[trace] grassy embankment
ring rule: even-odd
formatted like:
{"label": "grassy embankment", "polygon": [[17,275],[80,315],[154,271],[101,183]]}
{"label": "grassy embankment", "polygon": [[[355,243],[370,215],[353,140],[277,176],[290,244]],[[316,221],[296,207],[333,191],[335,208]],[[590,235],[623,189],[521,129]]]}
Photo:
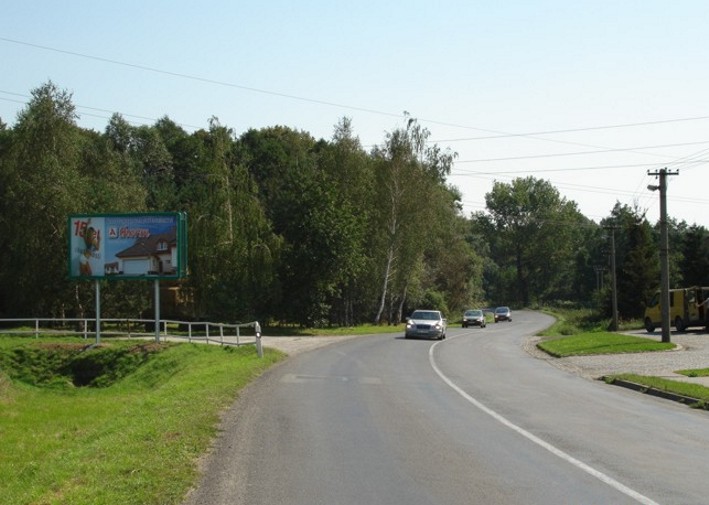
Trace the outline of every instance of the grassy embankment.
{"label": "grassy embankment", "polygon": [[[656,340],[613,332],[605,331],[601,328],[607,327],[609,321],[594,321],[589,319],[590,313],[585,311],[555,311],[551,313],[557,318],[557,322],[540,335],[545,338],[537,345],[541,349],[554,357],[561,357],[577,355],[608,354],[667,351],[675,348],[674,343],[663,343]],[[698,406],[703,407],[709,403],[709,388],[697,384],[693,384],[657,377],[626,373],[606,377],[606,381],[610,383],[622,380],[663,391],[696,399]],[[679,370],[675,372],[691,377],[709,376],[709,368],[699,370]],[[639,329],[642,325],[629,323],[624,329]]]}
{"label": "grassy embankment", "polygon": [[93,349],[86,347],[87,341],[73,337],[36,339],[0,335],[0,479],[3,491],[0,495],[0,504],[67,504],[76,505],[115,504],[179,504],[197,477],[197,460],[208,448],[216,433],[220,412],[232,404],[240,389],[266,368],[281,358],[282,354],[268,349],[260,360],[253,346],[237,348],[192,344],[164,344],[110,340]]}

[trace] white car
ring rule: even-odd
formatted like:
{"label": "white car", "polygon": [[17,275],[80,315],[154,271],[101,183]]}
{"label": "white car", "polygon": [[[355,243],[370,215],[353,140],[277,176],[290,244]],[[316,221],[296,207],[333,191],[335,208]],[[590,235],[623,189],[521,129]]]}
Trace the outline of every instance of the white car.
{"label": "white car", "polygon": [[445,339],[446,335],[447,321],[443,316],[441,312],[436,310],[415,310],[407,320],[405,332],[405,338],[419,337],[428,338]]}

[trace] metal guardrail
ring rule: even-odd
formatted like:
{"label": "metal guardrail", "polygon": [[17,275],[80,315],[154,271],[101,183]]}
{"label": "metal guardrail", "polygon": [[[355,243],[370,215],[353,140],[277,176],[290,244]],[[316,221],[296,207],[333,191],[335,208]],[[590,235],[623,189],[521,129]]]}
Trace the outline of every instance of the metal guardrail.
{"label": "metal guardrail", "polygon": [[[260,323],[254,322],[236,324],[164,320],[159,321],[160,327],[159,331],[146,331],[146,325],[155,326],[155,319],[109,318],[100,320],[101,329],[100,334],[104,336],[111,335],[126,338],[139,338],[158,337],[158,340],[185,340],[189,342],[214,343],[222,345],[256,345],[258,356],[262,357]],[[62,335],[73,334],[88,339],[94,332],[96,320],[89,318],[0,318],[0,334],[32,334],[37,338],[41,335]],[[242,335],[242,329],[253,328],[253,335]],[[6,328],[2,326],[16,326]]]}

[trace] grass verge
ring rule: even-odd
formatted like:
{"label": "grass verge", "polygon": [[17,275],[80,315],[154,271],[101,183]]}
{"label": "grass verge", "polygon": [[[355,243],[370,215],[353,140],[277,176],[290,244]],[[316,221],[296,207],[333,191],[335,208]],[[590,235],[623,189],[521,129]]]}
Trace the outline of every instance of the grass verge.
{"label": "grass verge", "polygon": [[610,354],[663,351],[675,348],[674,344],[658,342],[650,339],[628,335],[609,332],[588,332],[566,337],[545,340],[537,344],[539,348],[555,357],[564,357],[578,355]]}
{"label": "grass verge", "polygon": [[621,381],[625,381],[659,391],[670,393],[695,400],[697,402],[691,406],[706,409],[709,402],[709,388],[705,387],[701,385],[672,380],[659,377],[647,376],[627,373],[609,376],[604,378],[607,383],[612,384]]}
{"label": "grass verge", "polygon": [[[267,349],[262,360],[251,345],[239,348],[195,344],[158,345],[148,353],[131,348],[145,343],[109,341],[100,349],[85,349],[86,341],[75,338],[52,339],[0,336],[0,479],[3,483],[0,504],[67,504],[78,505],[111,504],[179,504],[197,477],[196,461],[208,448],[216,433],[220,412],[232,404],[240,389],[284,355]],[[115,362],[115,356],[123,356],[120,366],[110,368],[110,373],[95,375],[104,378],[89,387],[76,387],[71,362]],[[95,352],[97,359],[87,358]]]}
{"label": "grass verge", "polygon": [[[556,318],[557,322],[541,334],[546,339],[537,344],[538,348],[555,357],[664,351],[674,348],[675,344],[658,342],[650,339],[601,330],[607,325],[607,321],[597,320],[589,310],[544,310]],[[626,373],[605,377],[606,382],[611,383],[625,381],[648,388],[697,400],[695,406],[706,409],[709,404],[709,388],[699,384],[694,384],[658,377]],[[709,369],[695,369],[691,370],[678,370],[677,373],[692,377],[709,376]],[[640,322],[628,322],[622,328],[627,329],[634,329],[642,327]]]}

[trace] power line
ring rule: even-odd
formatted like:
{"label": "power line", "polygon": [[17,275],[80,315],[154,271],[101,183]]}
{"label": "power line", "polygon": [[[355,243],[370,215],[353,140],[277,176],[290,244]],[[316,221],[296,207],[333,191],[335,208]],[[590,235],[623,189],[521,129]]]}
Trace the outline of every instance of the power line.
{"label": "power line", "polygon": [[[561,182],[549,181],[556,189],[564,189],[574,191],[620,196],[635,196],[644,194],[637,191],[626,191],[608,187],[583,185]],[[685,197],[673,195],[669,197],[673,201],[687,203],[704,205],[709,204],[709,199],[702,199]],[[502,174],[479,173],[478,175],[470,174],[469,175],[478,177],[487,180],[496,180],[496,177],[490,177],[490,175],[500,175]],[[512,180],[515,178],[507,175],[501,178]],[[530,174],[534,174],[534,171],[529,171]]]}
{"label": "power line", "polygon": [[513,157],[495,158],[468,160],[457,160],[456,163],[473,163],[486,162],[507,161],[542,158],[557,157],[574,156],[579,155],[598,154],[614,152],[623,152],[639,150],[664,148],[671,147],[678,147],[694,145],[709,144],[709,141],[699,141],[695,142],[691,142],[670,144],[623,148],[606,149],[593,151],[582,151],[566,153],[558,153],[522,156]]}
{"label": "power line", "polygon": [[481,137],[457,138],[451,139],[439,139],[432,141],[437,143],[466,141],[485,140],[520,137],[524,137],[540,135],[548,135],[577,132],[623,128],[644,126],[689,121],[708,120],[709,116],[700,116],[698,117],[681,118],[630,123],[605,125],[567,129],[551,130],[521,133],[513,133],[496,135]]}
{"label": "power line", "polygon": [[[539,173],[558,172],[590,171],[593,170],[603,170],[623,168],[630,168],[653,167],[657,166],[657,163],[640,163],[638,164],[627,164],[607,165],[557,168],[549,169],[542,169],[538,168],[513,170],[495,171],[465,170],[467,169],[455,170],[453,171],[459,176],[482,174],[488,174],[492,175],[499,174],[510,174],[531,173],[535,174]],[[700,160],[704,162],[709,162],[709,160]]]}
{"label": "power line", "polygon": [[[6,42],[58,53],[127,67],[154,73],[252,92],[316,104],[396,118],[403,118],[406,114],[389,112],[370,108],[333,102],[252,87],[189,74],[156,68],[78,52],[60,49],[48,46],[21,41],[0,36],[0,41]],[[426,118],[416,118],[421,122],[496,134],[490,137],[480,137],[479,139],[491,138],[518,137],[557,143],[590,147],[601,149],[607,151],[607,147],[575,142],[543,138],[535,135],[551,134],[591,130],[640,126],[673,122],[709,119],[709,116],[696,117],[623,124],[619,125],[606,125],[584,128],[580,128],[531,133],[515,133],[447,122]],[[444,141],[429,141],[431,143]],[[650,153],[644,154],[655,155]]]}
{"label": "power line", "polygon": [[237,84],[173,71],[158,69],[153,67],[125,62],[108,58],[91,55],[72,51],[64,50],[42,45],[20,41],[3,37],[0,37],[1,41],[22,45],[39,49],[98,61],[159,74],[227,87],[263,94],[311,103],[387,116],[391,117],[402,118],[405,114],[388,112],[362,107],[354,106],[294,95],[247,86]]}

